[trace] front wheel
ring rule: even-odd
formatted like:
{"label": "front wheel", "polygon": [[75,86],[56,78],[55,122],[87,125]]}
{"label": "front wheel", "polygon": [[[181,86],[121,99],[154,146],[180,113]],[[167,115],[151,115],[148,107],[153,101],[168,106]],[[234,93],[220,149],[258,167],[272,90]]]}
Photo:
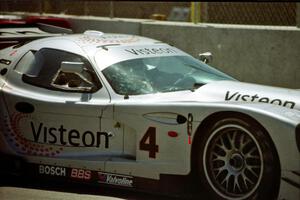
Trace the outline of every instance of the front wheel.
{"label": "front wheel", "polygon": [[246,118],[242,119],[234,118],[226,118],[206,127],[204,134],[199,141],[198,157],[197,164],[198,173],[203,185],[207,190],[212,199],[271,199],[275,199],[277,195],[276,190],[278,190],[278,181],[280,176],[279,163],[277,155],[272,142],[262,127],[254,121]]}

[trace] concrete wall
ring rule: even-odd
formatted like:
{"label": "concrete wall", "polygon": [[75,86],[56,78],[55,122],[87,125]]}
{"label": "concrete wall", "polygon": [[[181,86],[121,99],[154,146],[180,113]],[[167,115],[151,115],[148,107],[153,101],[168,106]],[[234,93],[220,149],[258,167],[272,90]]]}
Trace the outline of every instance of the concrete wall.
{"label": "concrete wall", "polygon": [[141,35],[158,39],[174,45],[188,52],[194,56],[196,56],[201,52],[211,51],[215,57],[211,64],[217,68],[233,76],[242,81],[278,86],[296,88],[300,88],[300,80],[298,76],[300,72],[300,29],[294,28],[257,27],[232,25],[199,25],[159,23],[142,23]]}
{"label": "concrete wall", "polygon": [[142,20],[132,19],[124,19],[112,18],[112,19],[104,17],[78,17],[74,16],[68,18],[73,27],[74,31],[78,33],[83,32],[86,30],[99,30],[103,32],[112,33],[118,33],[131,34],[140,35],[141,33],[141,24]]}
{"label": "concrete wall", "polygon": [[300,27],[300,3],[297,3],[296,13],[296,17],[297,27]]}
{"label": "concrete wall", "polygon": [[87,29],[93,29],[105,32],[134,34],[154,38],[173,45],[191,54],[196,57],[199,53],[209,51],[213,53],[214,57],[211,65],[222,71],[231,75],[239,80],[249,82],[291,88],[300,88],[300,29],[296,27],[272,26],[227,25],[215,24],[194,24],[182,22],[166,22],[149,20],[127,19],[114,19],[94,17],[81,17],[69,16],[70,21],[73,25],[76,32],[82,32]]}

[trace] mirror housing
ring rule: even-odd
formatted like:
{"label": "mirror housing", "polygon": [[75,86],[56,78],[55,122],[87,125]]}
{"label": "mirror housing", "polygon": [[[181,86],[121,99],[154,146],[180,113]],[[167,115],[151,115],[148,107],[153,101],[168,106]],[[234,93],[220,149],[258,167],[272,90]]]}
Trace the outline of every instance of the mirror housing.
{"label": "mirror housing", "polygon": [[213,58],[213,57],[211,52],[207,52],[203,53],[200,53],[199,56],[199,60],[200,60],[205,63],[211,63]]}
{"label": "mirror housing", "polygon": [[60,66],[60,70],[64,72],[75,73],[81,74],[84,70],[84,63],[82,62],[75,62],[63,61]]}
{"label": "mirror housing", "polygon": [[84,63],[82,62],[74,62],[64,61],[62,62],[61,63],[60,68],[52,80],[51,85],[56,88],[66,91],[70,91],[70,92],[74,91],[81,92],[91,92],[96,88],[92,81],[87,78],[86,75],[90,73],[85,67]]}

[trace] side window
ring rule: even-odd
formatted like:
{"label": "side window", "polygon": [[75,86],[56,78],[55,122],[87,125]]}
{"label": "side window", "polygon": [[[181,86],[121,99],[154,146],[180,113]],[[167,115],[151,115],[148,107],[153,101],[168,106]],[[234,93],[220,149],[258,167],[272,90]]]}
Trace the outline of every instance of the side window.
{"label": "side window", "polygon": [[96,74],[88,61],[84,58],[78,55],[67,52],[51,49],[45,48],[36,52],[30,51],[26,53],[16,66],[15,70],[23,74],[22,79],[25,83],[52,90],[56,90],[70,92],[86,92],[90,93],[98,91],[102,86]]}
{"label": "side window", "polygon": [[36,51],[28,51],[21,59],[16,66],[14,70],[22,74],[26,74],[30,75],[32,73],[29,70],[31,67],[34,61],[35,56],[34,55]]}

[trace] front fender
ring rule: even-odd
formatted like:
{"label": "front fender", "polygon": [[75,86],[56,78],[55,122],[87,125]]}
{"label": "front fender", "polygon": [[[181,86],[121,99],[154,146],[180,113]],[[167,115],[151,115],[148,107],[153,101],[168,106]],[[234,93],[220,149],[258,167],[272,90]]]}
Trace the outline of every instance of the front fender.
{"label": "front fender", "polygon": [[210,114],[206,116],[200,115],[195,115],[194,120],[200,123],[207,117],[212,114],[218,112],[224,112],[228,111],[233,112],[242,113],[249,116],[253,118],[265,128],[273,142],[278,153],[279,158],[281,165],[282,170],[300,170],[300,153],[297,144],[296,133],[299,128],[297,129],[300,123],[300,111],[286,108],[278,106],[266,104],[225,104],[216,104],[212,107],[208,105],[209,106]]}

